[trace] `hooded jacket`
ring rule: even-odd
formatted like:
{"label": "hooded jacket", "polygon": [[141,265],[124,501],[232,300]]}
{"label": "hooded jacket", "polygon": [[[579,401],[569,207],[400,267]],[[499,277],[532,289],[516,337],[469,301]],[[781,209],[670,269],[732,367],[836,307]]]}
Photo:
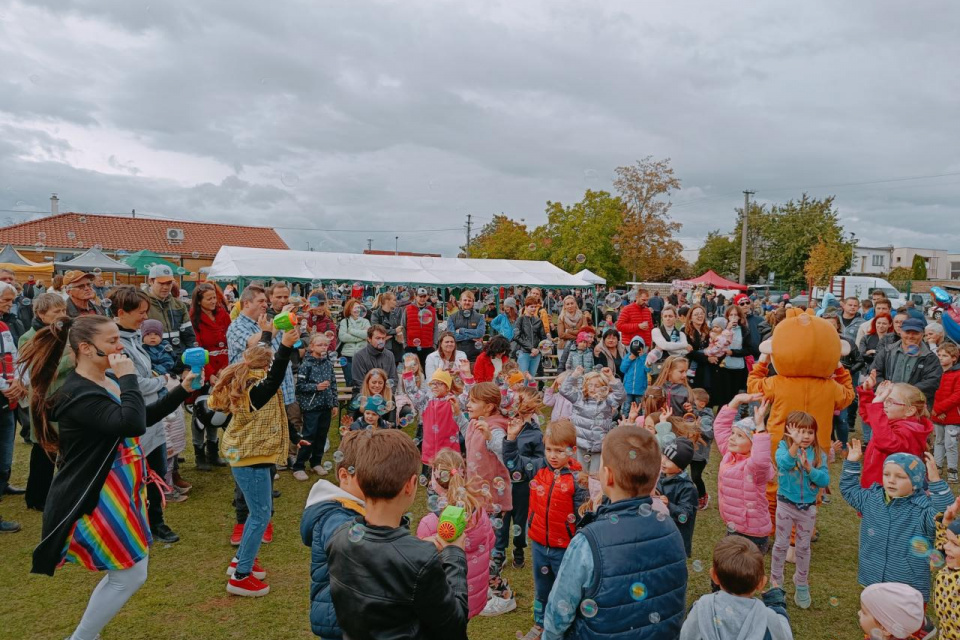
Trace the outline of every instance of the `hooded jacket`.
{"label": "hooded jacket", "polygon": [[693,482],[685,472],[669,476],[662,474],[657,483],[657,490],[669,500],[667,507],[670,515],[680,532],[683,539],[684,547],[687,557],[691,557],[695,523],[698,507],[699,494]]}
{"label": "hooded jacket", "polygon": [[[467,562],[467,580],[469,611],[468,617],[473,618],[482,612],[486,604],[489,579],[490,556],[496,542],[496,537],[488,514],[482,510],[476,510],[468,523],[465,532],[465,550]],[[423,539],[435,535],[438,529],[439,518],[436,513],[430,512],[420,520],[417,529],[417,537]]]}
{"label": "hooded jacket", "polygon": [[[185,303],[171,295],[163,299],[148,293],[150,301],[148,312],[148,318],[160,321],[163,326],[162,338],[170,343],[173,348],[175,361],[179,363],[181,355],[185,349],[196,346],[195,332],[189,317],[188,308]],[[181,370],[184,365],[180,364]]]}
{"label": "hooded jacket", "polygon": [[560,386],[560,394],[573,404],[573,409],[571,417],[577,432],[577,447],[583,453],[600,453],[603,437],[614,427],[614,420],[625,397],[623,384],[616,378],[609,383],[610,391],[606,398],[599,400],[585,398],[580,385],[582,377],[570,373]]}
{"label": "hooded jacket", "polygon": [[960,362],[942,374],[939,386],[935,396],[932,412],[933,418],[937,424],[954,425],[960,424]]}
{"label": "hooded jacket", "polygon": [[912,552],[918,539],[925,540],[927,547],[932,546],[935,535],[935,515],[944,511],[953,503],[953,496],[946,482],[939,480],[928,484],[929,497],[921,486],[914,486],[914,493],[905,497],[889,499],[882,485],[875,483],[865,488],[860,485],[861,463],[844,460],[839,490],[847,503],[863,516],[860,525],[858,582],[863,587],[882,582],[898,582],[907,584],[917,589],[928,602],[930,593],[930,562],[928,554]]}
{"label": "hooded jacket", "polygon": [[[142,337],[139,330],[130,330],[118,326],[119,333],[124,352],[134,364],[139,388],[145,403],[150,404],[157,401],[161,392],[165,386],[165,381],[163,377],[158,377],[153,373],[151,360],[142,342]],[[162,423],[159,418],[154,424],[148,423],[146,433],[140,438],[140,443],[145,455],[150,453],[165,443],[165,431]]]}
{"label": "hooded jacket", "polygon": [[358,515],[364,515],[364,501],[350,494],[322,478],[314,484],[308,496],[300,527],[301,537],[304,544],[311,549],[310,620],[312,630],[315,635],[332,640],[342,638],[342,632],[338,624],[330,592],[330,584],[326,546],[335,531]]}
{"label": "hooded jacket", "polygon": [[734,425],[735,411],[725,405],[715,419],[714,430],[719,451],[723,455],[718,472],[718,490],[719,510],[724,522],[734,526],[737,533],[757,537],[769,536],[772,528],[766,493],[766,483],[776,475],[771,459],[769,432],[754,433],[751,454],[745,455],[728,451],[728,444]]}
{"label": "hooded jacket", "polygon": [[896,453],[909,453],[922,458],[927,448],[927,438],[933,430],[933,424],[928,418],[916,416],[890,422],[883,410],[883,403],[873,403],[875,395],[873,391],[859,388],[859,412],[862,420],[871,426],[873,433],[863,458],[862,486],[866,488],[875,483],[882,483],[883,464],[887,456]]}
{"label": "hooded jacket", "polygon": [[645,394],[648,384],[649,368],[646,363],[648,357],[644,352],[636,356],[628,355],[623,358],[620,365],[620,371],[623,375],[623,382],[626,394],[636,396],[641,396]]}
{"label": "hooded jacket", "polygon": [[782,589],[771,589],[763,594],[763,600],[733,595],[723,591],[707,594],[699,598],[692,607],[682,627],[679,640],[792,640],[793,637],[786,611],[784,595]]}
{"label": "hooded jacket", "polygon": [[808,473],[800,464],[801,452],[798,448],[797,457],[791,456],[787,440],[780,440],[775,456],[779,475],[778,488],[778,495],[795,505],[808,505],[816,503],[820,488],[829,487],[830,479],[826,453],[821,452],[819,461],[816,460],[816,453],[813,447],[807,449],[806,455],[811,465],[811,469]]}

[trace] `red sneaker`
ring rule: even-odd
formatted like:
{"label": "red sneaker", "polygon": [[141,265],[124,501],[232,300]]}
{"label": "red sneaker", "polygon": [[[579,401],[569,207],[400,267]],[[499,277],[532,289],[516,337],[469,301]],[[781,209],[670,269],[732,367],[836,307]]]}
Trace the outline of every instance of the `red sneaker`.
{"label": "red sneaker", "polygon": [[269,594],[270,587],[252,574],[250,574],[242,580],[237,580],[233,578],[229,579],[226,589],[228,593],[235,595],[249,597],[259,597]]}
{"label": "red sneaker", "polygon": [[[251,574],[259,580],[264,580],[266,577],[266,572],[259,563],[259,559],[255,558],[252,569]],[[232,578],[235,574],[238,562],[238,558],[234,556],[226,572],[227,576]]]}
{"label": "red sneaker", "polygon": [[233,546],[238,546],[240,545],[244,528],[244,525],[239,523],[234,525],[233,531],[230,538],[230,544]]}
{"label": "red sneaker", "polygon": [[702,511],[708,507],[709,503],[709,496],[708,494],[699,498],[698,503],[698,510]]}
{"label": "red sneaker", "polygon": [[262,538],[262,543],[268,544],[272,542],[273,538],[273,526],[272,522],[273,521],[269,522],[265,531]]}

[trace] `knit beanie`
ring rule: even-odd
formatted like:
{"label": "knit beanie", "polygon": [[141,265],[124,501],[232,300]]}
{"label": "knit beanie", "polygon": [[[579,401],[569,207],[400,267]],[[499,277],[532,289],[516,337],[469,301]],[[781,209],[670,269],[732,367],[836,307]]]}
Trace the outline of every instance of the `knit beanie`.
{"label": "knit beanie", "polygon": [[151,334],[156,334],[162,338],[163,334],[163,326],[160,321],[153,319],[147,319],[141,324],[140,331],[142,336],[145,337]]}
{"label": "knit beanie", "polygon": [[431,381],[439,381],[445,384],[448,388],[452,388],[452,377],[448,371],[441,369],[437,369],[431,377]]}
{"label": "knit beanie", "polygon": [[694,448],[692,442],[686,438],[677,438],[666,445],[663,449],[663,455],[679,468],[682,470],[686,468],[692,460],[694,453]]}
{"label": "knit beanie", "polygon": [[722,332],[722,330],[726,329],[728,323],[727,322],[726,318],[722,317],[717,317],[712,320],[711,325],[712,328],[719,328]]}
{"label": "knit beanie", "polygon": [[913,587],[900,583],[876,583],[865,588],[861,594],[861,604],[883,628],[887,632],[900,639],[908,638],[922,626],[924,618],[924,604],[922,595]]}
{"label": "knit beanie", "polygon": [[909,478],[914,490],[921,489],[924,485],[924,480],[926,473],[926,469],[924,464],[919,457],[906,453],[896,453],[890,455],[885,459],[884,464],[894,464],[902,468]]}
{"label": "knit beanie", "polygon": [[756,430],[756,425],[753,418],[748,416],[734,423],[733,427],[741,430],[752,443],[755,430]]}

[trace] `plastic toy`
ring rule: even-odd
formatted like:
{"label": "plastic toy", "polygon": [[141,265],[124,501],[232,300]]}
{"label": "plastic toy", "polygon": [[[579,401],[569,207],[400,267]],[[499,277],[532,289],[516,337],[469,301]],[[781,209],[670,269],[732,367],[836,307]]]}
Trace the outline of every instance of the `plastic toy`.
{"label": "plastic toy", "polygon": [[191,368],[191,370],[196,376],[191,383],[191,389],[198,390],[201,386],[201,373],[204,366],[209,363],[209,351],[200,347],[193,347],[185,350],[181,357],[183,364]]}
{"label": "plastic toy", "polygon": [[463,508],[452,505],[448,505],[444,509],[441,514],[438,522],[437,533],[441,538],[447,542],[452,542],[456,540],[464,533],[467,522],[466,513]]}

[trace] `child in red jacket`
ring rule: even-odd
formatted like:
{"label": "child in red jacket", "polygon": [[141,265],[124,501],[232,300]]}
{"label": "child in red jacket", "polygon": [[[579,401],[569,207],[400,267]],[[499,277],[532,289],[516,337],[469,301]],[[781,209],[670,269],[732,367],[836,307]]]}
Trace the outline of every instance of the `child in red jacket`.
{"label": "child in red jacket", "polygon": [[943,371],[940,385],[935,395],[932,413],[935,432],[935,445],[934,454],[937,467],[942,469],[945,457],[947,464],[947,479],[949,483],[958,483],[958,435],[960,435],[960,363],[960,349],[954,343],[946,342],[938,348],[938,354]]}
{"label": "child in red jacket", "polygon": [[859,409],[862,420],[873,427],[873,436],[863,457],[861,484],[862,488],[869,488],[873,483],[883,484],[883,465],[887,456],[897,453],[908,453],[922,458],[927,449],[927,438],[933,430],[933,424],[930,420],[925,396],[919,389],[909,384],[884,381],[874,390],[876,383],[875,369],[859,389]]}

